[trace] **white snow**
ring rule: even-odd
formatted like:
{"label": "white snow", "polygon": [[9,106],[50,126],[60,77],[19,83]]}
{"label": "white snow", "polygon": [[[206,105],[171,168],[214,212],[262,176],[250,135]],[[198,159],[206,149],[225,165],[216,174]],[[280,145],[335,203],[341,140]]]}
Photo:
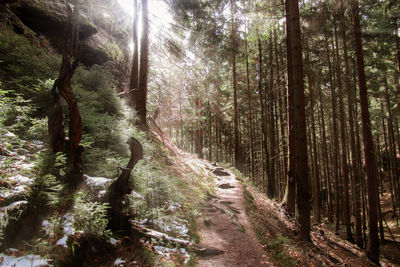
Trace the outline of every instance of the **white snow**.
{"label": "white snow", "polygon": [[113,265],[115,266],[119,266],[120,264],[124,264],[125,262],[126,261],[119,258],[117,258],[114,263]]}
{"label": "white snow", "polygon": [[189,223],[185,220],[182,220],[182,223],[181,223],[177,221],[165,221],[161,219],[158,219],[153,221],[153,223],[159,227],[162,232],[174,233],[177,234],[182,237],[188,237],[188,231],[189,231],[186,225],[185,224]]}
{"label": "white snow", "polygon": [[7,206],[1,208],[2,211],[12,210],[13,209],[20,206],[25,204],[28,203],[27,201],[23,200],[19,201],[14,202]]}
{"label": "white snow", "polygon": [[26,170],[28,170],[32,169],[35,165],[35,164],[31,162],[32,163],[25,163],[21,164],[21,167]]}
{"label": "white snow", "polygon": [[50,264],[49,263],[50,260],[41,258],[39,255],[35,255],[31,254],[18,257],[4,255],[3,253],[0,253],[0,259],[4,259],[0,262],[0,266],[9,267],[29,267],[50,266],[54,266]]}
{"label": "white snow", "polygon": [[105,190],[100,190],[98,193],[98,198],[100,198],[104,196],[107,191]]}
{"label": "white snow", "polygon": [[118,240],[114,238],[111,237],[109,240],[109,244],[110,243],[114,246],[117,244]]}
{"label": "white snow", "polygon": [[19,174],[16,175],[16,176],[9,178],[19,183],[23,183],[28,184],[32,183],[33,179]]}
{"label": "white snow", "polygon": [[164,257],[169,258],[171,257],[171,253],[175,253],[173,254],[179,253],[183,254],[184,259],[185,259],[184,263],[186,263],[189,261],[190,257],[190,256],[184,248],[176,249],[178,248],[169,248],[161,246],[155,246],[152,248],[156,251],[155,252]]}
{"label": "white snow", "polygon": [[90,186],[100,188],[104,188],[107,183],[111,181],[112,180],[104,177],[92,177],[85,174],[82,176],[84,176],[86,183]]}
{"label": "white snow", "polygon": [[63,226],[63,230],[66,235],[73,235],[75,232],[75,228],[73,228],[73,218],[72,214],[68,213],[69,214],[64,215],[64,219],[65,219]]}
{"label": "white snow", "polygon": [[67,244],[68,236],[66,235],[65,234],[62,238],[57,241],[56,245],[59,245],[65,247],[63,248],[67,248]]}
{"label": "white snow", "polygon": [[6,134],[4,134],[5,137],[9,137],[13,138],[17,136],[16,135],[8,131]]}
{"label": "white snow", "polygon": [[[73,217],[71,213],[67,213],[61,218],[62,222],[63,232],[66,237],[75,234],[75,228],[73,228]],[[46,232],[46,234],[51,234],[52,229],[53,229],[57,226],[53,225],[58,222],[51,222],[47,220],[43,220],[42,222],[42,226]],[[60,238],[59,242],[61,240]]]}

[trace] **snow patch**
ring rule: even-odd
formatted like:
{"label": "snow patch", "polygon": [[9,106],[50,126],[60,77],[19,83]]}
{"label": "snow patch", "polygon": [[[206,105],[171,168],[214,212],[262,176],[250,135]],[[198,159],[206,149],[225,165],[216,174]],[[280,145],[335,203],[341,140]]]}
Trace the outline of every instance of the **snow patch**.
{"label": "snow patch", "polygon": [[190,257],[190,256],[187,251],[183,248],[178,249],[176,248],[171,248],[160,246],[154,246],[153,248],[157,254],[161,255],[162,257],[171,258],[171,254],[183,254],[184,259],[185,259],[184,263],[186,263],[189,261]]}
{"label": "snow patch", "polygon": [[2,211],[6,211],[14,209],[20,207],[22,205],[24,205],[28,203],[27,201],[23,200],[19,201],[14,202],[7,206],[1,208]]}
{"label": "snow patch", "polygon": [[39,255],[35,255],[31,254],[18,257],[4,255],[3,253],[0,253],[0,259],[4,259],[0,263],[1,266],[14,267],[18,266],[19,267],[33,267],[54,266],[49,263],[50,260],[41,258]]}
{"label": "snow patch", "polygon": [[31,163],[33,162],[29,163],[25,163],[21,164],[22,169],[28,170],[32,169],[35,165],[35,163]]}
{"label": "snow patch", "polygon": [[11,132],[8,131],[5,135],[4,133],[4,137],[7,137],[14,138],[17,136]]}
{"label": "snow patch", "polygon": [[104,188],[107,183],[111,181],[112,180],[104,177],[92,177],[85,174],[84,173],[85,182],[90,186],[100,188]]}
{"label": "snow patch", "polygon": [[186,225],[188,223],[186,220],[182,220],[182,222],[177,221],[167,222],[160,219],[159,219],[152,222],[156,225],[157,225],[162,232],[173,233],[178,235],[182,237],[188,237],[188,233],[189,231]]}
{"label": "snow patch", "polygon": [[10,178],[10,179],[19,183],[27,184],[31,184],[33,179],[30,178],[19,174],[18,174],[15,176]]}
{"label": "snow patch", "polygon": [[63,248],[67,248],[67,243],[68,237],[69,236],[65,235],[55,243],[57,244],[55,245],[59,245],[65,247]]}
{"label": "snow patch", "polygon": [[109,240],[109,243],[113,245],[113,246],[117,246],[116,245],[118,241],[117,239],[111,237]]}
{"label": "snow patch", "polygon": [[98,193],[98,198],[101,198],[105,195],[107,191],[105,190],[100,190]]}
{"label": "snow patch", "polygon": [[116,266],[118,266],[125,263],[126,261],[119,258],[117,258],[114,263],[113,265]]}
{"label": "snow patch", "polygon": [[[62,239],[71,235],[75,234],[75,229],[73,226],[73,218],[72,214],[68,213],[67,213],[60,219],[62,223],[63,230],[64,236]],[[52,228],[53,230],[56,226],[55,224],[59,223],[57,222],[51,222],[47,220],[43,220],[42,222],[42,226],[47,234],[51,234]],[[60,240],[56,243],[61,242],[61,238]]]}

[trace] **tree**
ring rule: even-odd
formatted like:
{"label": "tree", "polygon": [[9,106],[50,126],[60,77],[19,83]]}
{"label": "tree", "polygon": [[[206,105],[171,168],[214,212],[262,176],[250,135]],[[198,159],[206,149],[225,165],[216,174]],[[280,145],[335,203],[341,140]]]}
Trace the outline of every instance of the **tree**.
{"label": "tree", "polygon": [[233,94],[234,112],[233,110],[234,122],[234,154],[235,166],[238,170],[242,170],[243,165],[242,167],[241,150],[239,136],[239,125],[237,101],[237,84],[236,61],[236,55],[237,51],[236,36],[237,27],[234,19],[235,15],[235,7],[234,0],[230,0],[231,8],[231,12],[232,28],[231,32],[232,52],[232,74]]}
{"label": "tree", "polygon": [[289,128],[293,133],[293,140],[295,144],[289,147],[289,153],[294,154],[294,169],[293,177],[296,183],[296,204],[298,212],[297,220],[300,226],[299,233],[301,238],[306,241],[311,241],[310,232],[310,187],[308,177],[307,142],[305,115],[305,100],[303,74],[302,52],[299,9],[298,0],[287,0],[286,6],[287,17],[287,21],[290,31],[287,32],[288,43],[290,43],[290,51],[288,48],[286,53],[290,54],[291,62],[288,62],[288,75],[290,75],[289,81],[291,81],[292,93],[288,95],[294,99],[288,101],[293,104],[293,108],[289,108],[289,118],[291,113],[295,113],[290,117],[294,119],[289,121]]}
{"label": "tree", "polygon": [[[80,144],[82,137],[82,118],[78,106],[77,99],[72,88],[71,81],[73,75],[79,64],[79,56],[81,48],[81,44],[79,40],[79,1],[76,1],[72,12],[71,4],[67,1],[67,22],[65,27],[64,46],[62,54],[62,61],[59,75],[55,82],[52,90],[53,102],[49,111],[49,124],[50,145],[53,153],[61,152],[64,146],[69,156],[68,160],[70,168],[67,177],[69,186],[76,187],[80,182],[82,178],[82,160],[81,155],[84,149]],[[64,98],[68,105],[69,115],[69,128],[68,141],[65,140],[65,134],[63,126],[63,113],[61,103],[60,95]]]}
{"label": "tree", "polygon": [[130,100],[131,106],[136,107],[136,105],[135,101],[139,99],[137,94],[139,91],[139,72],[138,57],[139,53],[138,40],[138,34],[137,30],[138,26],[138,1],[134,0],[134,7],[133,28],[133,51],[132,62],[131,71],[130,82],[129,87],[131,95],[131,99]]}
{"label": "tree", "polygon": [[148,7],[148,0],[142,0],[142,30],[141,35],[140,56],[139,79],[139,86],[137,94],[136,93],[135,107],[138,116],[138,120],[137,124],[144,129],[148,128],[146,119],[147,113],[147,94],[148,72],[149,66],[148,62],[149,54],[149,30]]}
{"label": "tree", "polygon": [[351,4],[353,20],[353,26],[355,41],[355,50],[357,63],[357,67],[361,113],[363,143],[365,162],[368,191],[368,207],[369,211],[368,216],[368,227],[369,231],[368,248],[368,255],[374,262],[379,263],[379,242],[377,222],[378,218],[378,206],[377,173],[375,161],[374,148],[373,140],[371,130],[371,124],[369,111],[368,96],[366,84],[363,49],[362,42],[362,34],[360,22],[358,0],[352,0]]}

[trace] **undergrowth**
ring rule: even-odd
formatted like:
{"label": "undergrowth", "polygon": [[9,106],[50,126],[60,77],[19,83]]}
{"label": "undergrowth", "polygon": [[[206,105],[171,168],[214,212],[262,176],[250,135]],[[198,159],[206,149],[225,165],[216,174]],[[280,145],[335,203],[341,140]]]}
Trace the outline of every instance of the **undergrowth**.
{"label": "undergrowth", "polygon": [[[137,130],[132,123],[135,119],[135,115],[122,99],[117,96],[115,91],[116,81],[102,65],[89,67],[80,66],[74,75],[72,83],[83,121],[82,145],[86,148],[83,157],[84,172],[90,176],[98,176],[110,178],[117,178],[121,167],[125,167],[130,156],[126,142],[132,135],[143,145],[144,157],[132,171],[131,180],[134,190],[126,199],[126,211],[140,221],[157,230],[182,238],[191,239],[197,243],[200,241],[195,221],[199,214],[194,203],[185,196],[190,189],[183,175],[173,170],[173,160],[161,142],[155,137]],[[47,113],[51,89],[58,74],[61,56],[46,48],[34,45],[26,38],[8,29],[6,25],[0,24],[0,118],[1,135],[10,132],[16,135],[16,140],[47,144]],[[70,252],[78,248],[75,239],[68,236],[95,236],[106,239],[112,237],[107,227],[108,221],[106,217],[108,206],[98,202],[88,193],[80,193],[66,197],[61,181],[65,173],[66,159],[63,154],[52,155],[45,151],[36,155],[36,166],[29,172],[35,179],[26,195],[27,207],[32,210],[45,210],[42,216],[46,223],[41,226],[42,236],[27,243],[34,252],[55,258],[57,263],[68,254],[60,251],[65,244]],[[6,212],[0,212],[1,226],[0,241],[3,237],[3,231],[11,218]],[[145,250],[141,252],[145,262],[150,266],[156,259],[152,252]],[[12,151],[19,146],[17,141],[0,144],[0,148]],[[63,100],[65,130],[68,134],[68,108]],[[2,167],[11,167],[13,158],[9,157],[2,162]],[[1,179],[7,179],[14,175],[2,170]],[[67,213],[63,208],[74,202],[74,208]],[[191,195],[194,199],[204,193],[195,191]],[[190,173],[191,179],[196,180],[196,174]],[[20,213],[11,219],[17,220]],[[188,264],[193,266],[193,259]],[[67,231],[68,226],[73,230]]]}

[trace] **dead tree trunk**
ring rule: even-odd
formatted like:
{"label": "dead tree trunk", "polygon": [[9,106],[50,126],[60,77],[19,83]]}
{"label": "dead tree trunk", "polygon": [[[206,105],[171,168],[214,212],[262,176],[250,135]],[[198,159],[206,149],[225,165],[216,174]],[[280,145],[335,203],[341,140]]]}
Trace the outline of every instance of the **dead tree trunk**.
{"label": "dead tree trunk", "polygon": [[115,233],[122,233],[127,234],[129,233],[130,225],[129,220],[130,216],[124,213],[123,208],[123,201],[126,195],[130,193],[133,189],[129,181],[130,176],[132,170],[139,160],[143,158],[143,150],[142,146],[138,140],[132,137],[127,142],[130,148],[131,156],[126,168],[122,168],[121,167],[122,171],[118,178],[111,184],[106,195],[105,199],[110,205],[109,215],[110,221],[110,226],[111,230]]}
{"label": "dead tree trunk", "polygon": [[[73,74],[78,66],[80,49],[81,45],[79,41],[79,2],[77,1],[73,10],[67,1],[67,23],[65,29],[64,44],[62,62],[59,75],[54,84],[52,92],[53,102],[50,107],[49,120],[49,131],[51,148],[53,153],[61,152],[65,143],[65,149],[69,156],[69,171],[67,177],[67,182],[70,187],[75,188],[81,181],[82,163],[81,156],[83,148],[80,144],[82,137],[82,118],[78,107],[77,100],[72,88],[71,81]],[[64,98],[68,105],[69,113],[69,138],[67,143],[65,140],[65,135],[63,125],[63,115],[60,95]]]}

